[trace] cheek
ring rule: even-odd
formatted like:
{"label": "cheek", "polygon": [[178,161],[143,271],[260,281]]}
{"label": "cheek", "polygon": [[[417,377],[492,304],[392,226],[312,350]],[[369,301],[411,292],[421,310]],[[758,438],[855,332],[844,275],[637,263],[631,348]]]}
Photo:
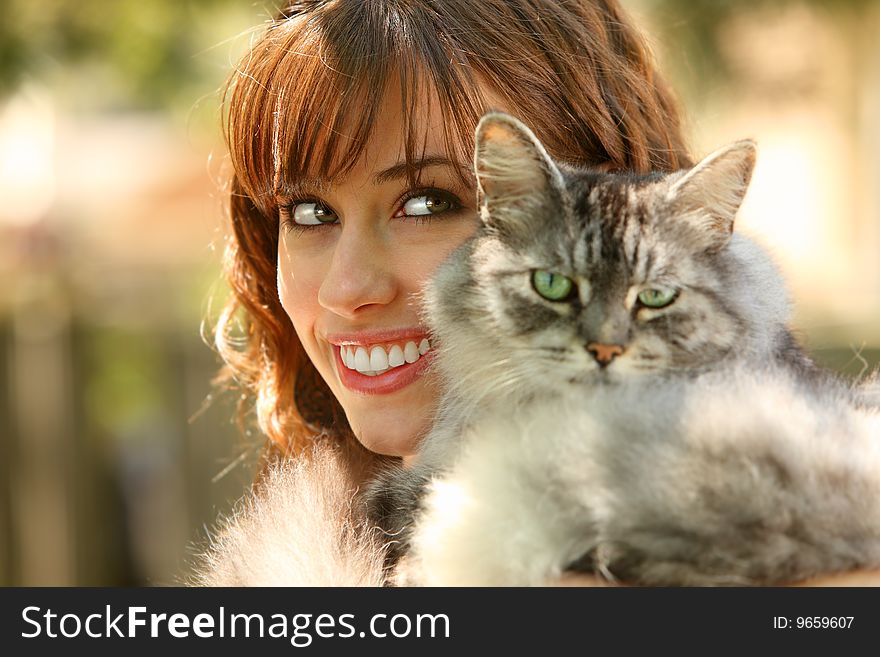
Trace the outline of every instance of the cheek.
{"label": "cheek", "polygon": [[453,251],[466,241],[474,232],[477,226],[477,221],[474,217],[472,221],[467,219],[451,220],[448,224],[429,231],[422,226],[414,227],[422,232],[417,235],[413,234],[407,235],[410,239],[401,239],[395,254],[396,270],[407,286],[414,289],[420,288],[429,280],[441,263],[445,261]]}
{"label": "cheek", "polygon": [[668,358],[674,367],[696,367],[711,363],[722,357],[736,345],[742,329],[734,318],[719,309],[708,299],[698,296],[690,296],[683,303],[675,305],[674,310],[668,313],[666,322],[661,318],[654,328],[652,333],[666,343]]}
{"label": "cheek", "polygon": [[277,286],[278,296],[282,306],[293,324],[301,340],[306,345],[310,331],[306,330],[314,323],[318,310],[318,294],[323,276],[323,269],[314,263],[309,265],[304,258],[292,257],[281,241],[277,266]]}
{"label": "cheek", "polygon": [[670,366],[672,359],[669,342],[655,333],[642,333],[636,332],[624,358],[621,358],[621,365],[637,371],[651,371],[664,369]]}

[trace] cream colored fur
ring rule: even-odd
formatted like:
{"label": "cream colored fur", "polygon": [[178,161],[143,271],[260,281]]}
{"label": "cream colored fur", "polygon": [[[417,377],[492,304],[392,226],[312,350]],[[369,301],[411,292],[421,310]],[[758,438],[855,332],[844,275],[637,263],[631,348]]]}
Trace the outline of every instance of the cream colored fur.
{"label": "cream colored fur", "polygon": [[[464,448],[452,470],[432,480],[399,578],[405,584],[455,586],[544,585],[582,554],[594,553],[598,572],[603,573],[621,545],[656,544],[656,560],[639,571],[643,584],[739,584],[784,582],[790,571],[801,577],[858,565],[878,567],[880,557],[880,407],[854,408],[845,389],[812,393],[787,372],[771,368],[756,372],[745,366],[666,386],[598,388],[589,399],[561,395],[557,402],[516,409],[483,422],[463,437]],[[662,558],[662,543],[687,535],[704,551],[697,565]],[[761,543],[752,554],[740,543],[730,543],[730,522],[758,525]],[[876,383],[865,386],[866,398],[876,392]],[[750,572],[738,559],[760,565]],[[803,534],[790,530],[799,524],[810,529]]]}
{"label": "cream colored fur", "polygon": [[381,541],[359,513],[356,501],[356,489],[351,483],[339,451],[326,446],[318,446],[311,457],[281,462],[272,468],[260,487],[241,502],[237,511],[224,521],[211,539],[211,546],[201,558],[191,584],[201,586],[382,586],[384,554]]}

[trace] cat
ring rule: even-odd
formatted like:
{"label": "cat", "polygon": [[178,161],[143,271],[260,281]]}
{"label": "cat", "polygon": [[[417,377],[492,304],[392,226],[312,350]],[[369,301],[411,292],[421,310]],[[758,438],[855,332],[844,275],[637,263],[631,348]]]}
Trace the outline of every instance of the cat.
{"label": "cat", "polygon": [[492,112],[481,119],[476,134],[475,163],[481,222],[476,234],[443,263],[426,289],[424,307],[445,391],[434,427],[423,441],[413,465],[385,472],[367,493],[371,515],[389,539],[388,566],[396,565],[398,584],[540,585],[569,570],[596,573],[606,578],[647,585],[745,585],[793,582],[821,573],[880,566],[880,386],[875,379],[853,387],[815,366],[789,330],[790,304],[781,275],[764,249],[732,228],[755,164],[756,144],[742,140],[717,150],[689,170],[645,175],[602,173],[554,162],[528,127],[511,116]]}

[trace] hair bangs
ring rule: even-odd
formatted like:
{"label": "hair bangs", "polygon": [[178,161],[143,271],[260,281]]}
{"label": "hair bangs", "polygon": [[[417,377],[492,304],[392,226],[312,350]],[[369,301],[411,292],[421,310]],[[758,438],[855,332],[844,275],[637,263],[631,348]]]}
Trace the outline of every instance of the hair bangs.
{"label": "hair bangs", "polygon": [[233,167],[244,191],[264,214],[274,216],[278,200],[305,186],[319,190],[333,180],[345,176],[361,157],[379,120],[386,94],[399,90],[403,120],[404,156],[409,182],[415,185],[420,173],[417,161],[425,149],[426,136],[420,112],[427,97],[435,112],[439,104],[446,156],[463,166],[457,169],[463,182],[472,180],[470,168],[473,146],[473,130],[485,108],[485,99],[469,65],[456,49],[436,35],[443,33],[433,14],[418,6],[389,6],[382,3],[331,3],[305,23],[302,16],[289,16],[271,28],[243,63],[231,82],[227,134]]}

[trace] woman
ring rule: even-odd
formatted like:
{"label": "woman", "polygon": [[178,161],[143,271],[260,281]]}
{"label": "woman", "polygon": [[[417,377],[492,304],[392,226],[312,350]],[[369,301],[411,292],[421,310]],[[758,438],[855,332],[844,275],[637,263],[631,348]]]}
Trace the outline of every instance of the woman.
{"label": "woman", "polygon": [[[670,170],[690,165],[675,103],[656,72],[647,48],[615,0],[483,0],[412,1],[300,0],[282,11],[234,72],[227,91],[227,137],[233,169],[231,204],[233,236],[228,245],[226,267],[233,294],[217,327],[216,343],[228,366],[226,374],[255,395],[258,423],[270,440],[268,454],[315,456],[310,447],[320,442],[335,445],[319,452],[310,471],[302,457],[294,475],[271,472],[246,519],[226,530],[206,583],[381,583],[381,568],[369,558],[363,571],[346,559],[353,553],[373,554],[371,543],[348,522],[348,495],[384,460],[395,457],[406,462],[429,427],[439,394],[430,369],[431,347],[419,315],[418,290],[440,262],[476,228],[475,185],[470,172],[474,127],[485,110],[495,107],[526,119],[554,158],[615,169]],[[271,536],[280,523],[312,523],[290,530],[315,537],[310,553],[334,553],[324,574],[302,575],[320,570],[309,555],[282,574],[272,567]],[[315,523],[315,499],[341,520],[335,527]],[[311,476],[308,494],[294,482]],[[262,557],[252,548],[257,541],[268,546]],[[292,488],[299,492],[286,498],[277,491]]]}
{"label": "woman", "polygon": [[[424,375],[396,394],[350,394],[334,368],[330,345],[336,333],[344,333],[342,342],[394,341],[346,334],[416,326],[415,309],[410,302],[418,286],[447,252],[460,243],[476,225],[473,209],[475,191],[470,175],[473,132],[480,115],[492,106],[527,118],[554,157],[571,161],[642,170],[674,169],[688,164],[674,101],[656,74],[646,48],[615,1],[296,2],[274,21],[229,81],[227,136],[235,176],[232,181],[232,219],[235,238],[227,252],[228,276],[235,294],[217,329],[218,344],[236,378],[256,394],[259,425],[281,451],[297,451],[311,442],[317,432],[332,431],[340,437],[353,434],[372,451],[397,457],[410,454],[418,436],[430,421],[430,405],[436,395]],[[455,215],[454,222],[389,221],[404,205],[390,206],[414,190],[437,189],[410,201],[409,217]],[[242,353],[231,339],[233,320],[239,307],[247,312],[247,348]],[[367,215],[385,214],[389,235],[366,235],[357,222],[380,221]],[[369,177],[396,163],[404,165],[382,176],[380,184]],[[395,406],[395,416],[373,417],[376,408]],[[406,239],[408,249],[377,250]],[[392,425],[379,433],[371,422],[383,419]],[[306,320],[304,315],[326,312],[328,320]],[[300,231],[300,223],[332,224]],[[425,199],[439,193],[429,211]]]}

